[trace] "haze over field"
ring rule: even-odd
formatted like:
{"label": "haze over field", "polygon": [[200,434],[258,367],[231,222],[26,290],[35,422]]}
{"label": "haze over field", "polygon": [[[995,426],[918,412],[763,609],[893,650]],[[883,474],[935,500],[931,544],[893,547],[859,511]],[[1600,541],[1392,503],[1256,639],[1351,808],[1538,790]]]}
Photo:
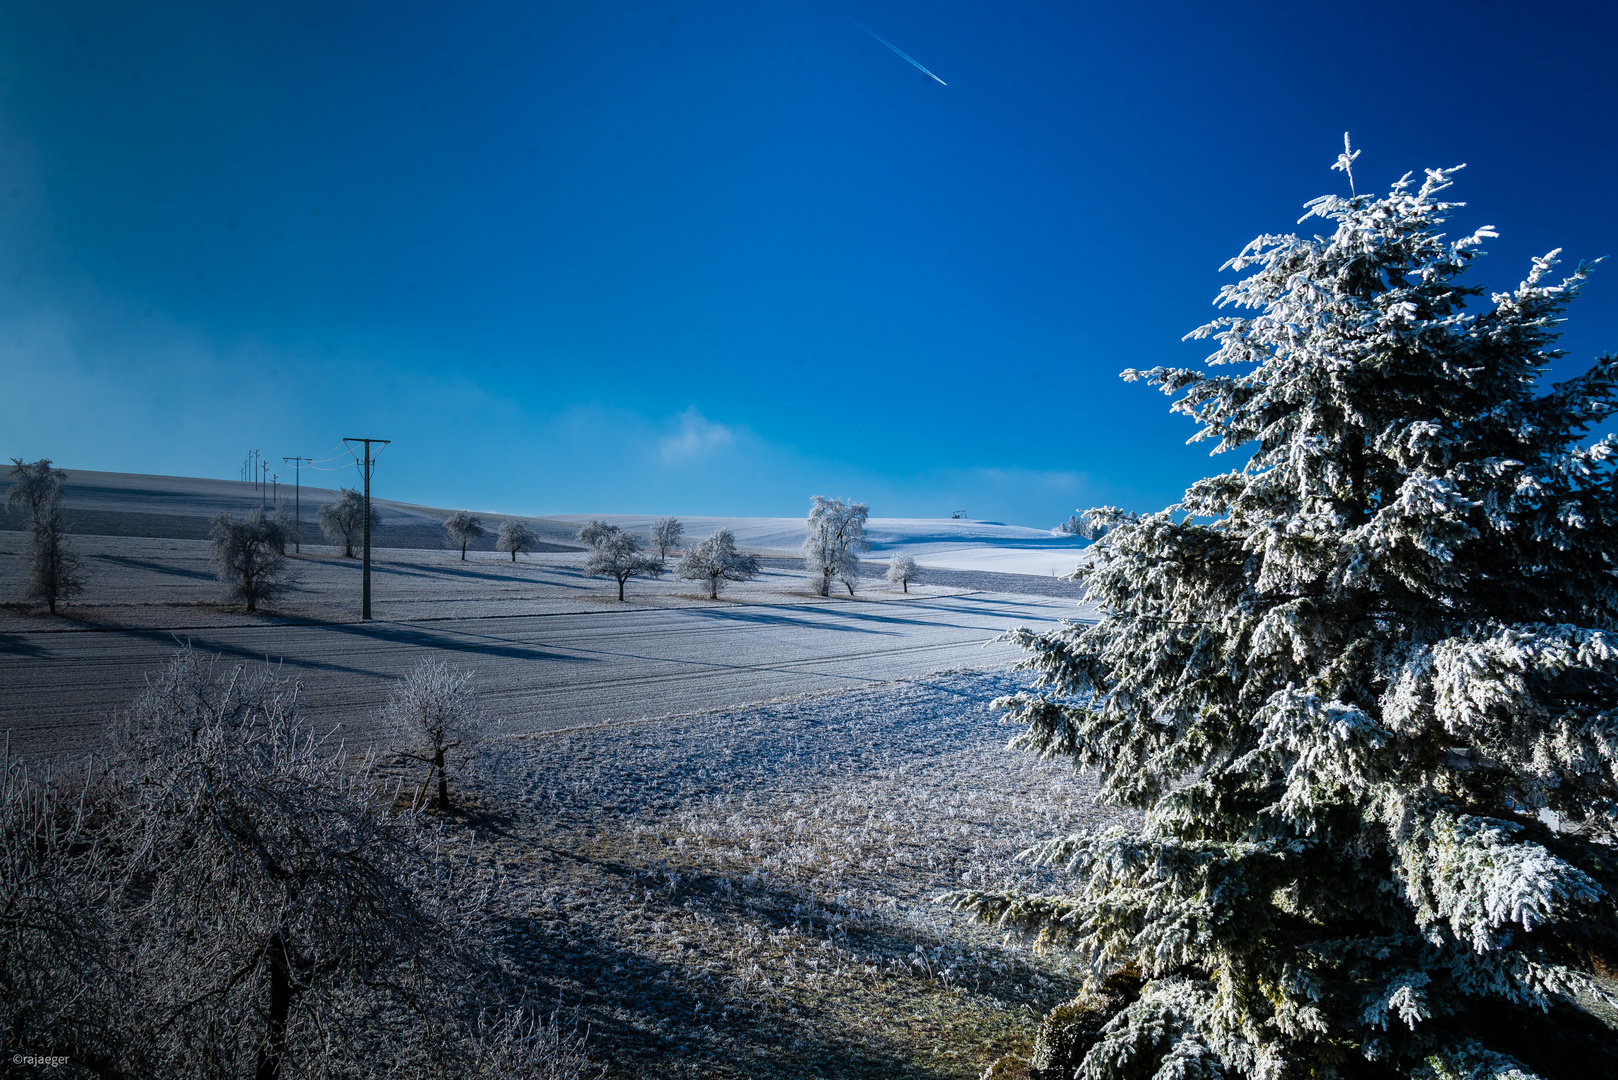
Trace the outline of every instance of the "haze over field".
{"label": "haze over field", "polygon": [[[260,488],[237,481],[74,471],[64,489],[64,503],[77,532],[201,539],[207,536],[211,517],[225,511],[236,513],[279,499],[291,509],[295,492],[289,488]],[[1048,576],[1072,572],[1089,542],[1044,530],[964,519],[907,519],[876,517],[868,521],[869,559],[882,560],[907,553],[928,567]],[[805,536],[805,518],[759,518],[684,516],[685,543],[694,543],[718,529],[730,528],[741,545],[765,555],[797,557]],[[375,539],[378,547],[438,547],[444,544],[443,522],[450,509],[418,506],[377,496],[373,499],[382,520]],[[655,520],[652,516],[604,514],[527,518],[545,546],[582,550],[576,532],[597,517],[645,534]],[[306,533],[311,542],[318,542],[317,515],[337,495],[333,489],[305,486],[300,494]],[[502,515],[482,511],[490,533],[472,544],[473,550],[494,550],[494,528]],[[10,486],[0,477],[0,493]]]}
{"label": "haze over field", "polygon": [[[408,502],[526,514],[633,513],[797,517],[810,493],[857,498],[882,517],[972,517],[1043,529],[1098,503],[1147,512],[1170,502],[1211,464],[1155,393],[1117,381],[1121,368],[1197,362],[1208,348],[1179,338],[1208,317],[1220,267],[1258,230],[1291,229],[1306,198],[1349,189],[1328,167],[1351,129],[1361,191],[1382,190],[1406,170],[1466,163],[1456,233],[1493,223],[1489,279],[1508,289],[1532,257],[1561,246],[1570,261],[1618,253],[1618,221],[1607,211],[1618,129],[1605,76],[1618,19],[1612,4],[1371,3],[1354,9],[1371,34],[1346,30],[1336,9],[1291,4],[1111,6],[878,3],[854,9],[750,4],[341,5],[63,2],[0,8],[0,425],[7,454],[81,468],[233,478],[253,448],[288,480],[283,454],[345,461],[336,444],[346,434],[395,439],[379,465],[383,493]],[[1605,268],[1592,280],[1553,376],[1562,377],[1618,336],[1618,299]]]}

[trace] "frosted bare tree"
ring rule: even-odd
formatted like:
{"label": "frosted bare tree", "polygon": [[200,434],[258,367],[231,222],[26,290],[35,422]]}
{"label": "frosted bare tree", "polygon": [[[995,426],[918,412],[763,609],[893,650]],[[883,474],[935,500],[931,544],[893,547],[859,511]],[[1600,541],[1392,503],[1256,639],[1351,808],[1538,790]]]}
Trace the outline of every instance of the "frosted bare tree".
{"label": "frosted bare tree", "polygon": [[656,520],[652,530],[652,546],[657,548],[659,561],[665,561],[669,551],[677,546],[684,533],[683,524],[677,519],[670,516]]}
{"label": "frosted bare tree", "polygon": [[0,781],[0,1020],[6,1052],[68,1059],[63,1075],[277,1079],[281,1077],[580,1076],[585,1069],[577,1038],[533,1010],[498,968],[488,924],[489,880],[445,847],[455,837],[394,809],[394,795],[301,721],[299,687],[267,666],[229,667],[183,648],[111,730],[106,754],[82,771],[32,770],[7,755]]}
{"label": "frosted bare tree", "polygon": [[465,562],[468,543],[487,534],[482,518],[463,510],[455,513],[443,523],[449,538],[450,546],[460,546],[461,560]]}
{"label": "frosted bare tree", "polygon": [[25,462],[20,458],[13,458],[13,468],[8,472],[11,485],[7,495],[7,510],[24,514],[31,522],[47,508],[59,502],[61,489],[67,478],[65,470],[53,469],[51,459],[43,459],[33,462]]}
{"label": "frosted bare tree", "polygon": [[664,572],[663,562],[642,552],[639,537],[619,527],[597,519],[590,522],[578,535],[578,539],[590,546],[590,554],[585,565],[585,572],[591,576],[605,576],[614,578],[618,585],[618,600],[625,600],[625,584],[630,577],[660,577]]}
{"label": "frosted bare tree", "polygon": [[710,599],[716,599],[723,583],[751,580],[759,574],[759,560],[755,555],[741,553],[736,547],[732,530],[720,529],[702,542],[688,550],[677,566],[677,576],[683,579],[705,581],[710,589]]}
{"label": "frosted bare tree", "polygon": [[242,602],[248,612],[254,612],[261,602],[271,600],[283,593],[290,584],[285,553],[286,533],[280,522],[261,507],[251,509],[240,523],[227,512],[217,515],[212,522],[211,539],[212,566],[225,589],[226,600]]}
{"label": "frosted bare tree", "polygon": [[14,457],[10,477],[12,484],[7,497],[7,509],[27,515],[30,544],[30,561],[24,592],[24,599],[44,601],[51,614],[55,615],[58,603],[83,591],[82,564],[71,547],[60,505],[62,487],[67,477],[65,471],[53,469],[49,458],[30,463]]}
{"label": "frosted bare tree", "polygon": [[83,591],[83,576],[82,563],[71,546],[60,508],[52,506],[43,511],[29,526],[31,555],[24,594],[25,599],[43,601],[54,616],[59,603]]}
{"label": "frosted bare tree", "polygon": [[339,754],[298,723],[298,688],[266,668],[218,670],[214,662],[184,648],[119,722],[106,759],[64,785],[60,771],[44,778],[10,763],[0,815],[7,819],[0,882],[10,897],[24,896],[26,922],[6,925],[0,1010],[8,1047],[65,1058],[100,1076],[276,1077],[404,1067],[453,1054],[460,1039],[453,1002],[469,998],[474,975],[459,906],[477,902],[443,892],[430,838],[415,821],[375,800],[368,775],[343,768]]}
{"label": "frosted bare tree", "polygon": [[904,592],[908,594],[908,584],[919,577],[919,568],[911,556],[903,554],[892,557],[887,573],[887,580],[892,584],[900,584]]}
{"label": "frosted bare tree", "polygon": [[506,519],[499,524],[496,544],[497,550],[511,553],[512,561],[516,563],[519,552],[532,552],[539,542],[537,534],[527,523],[518,519]]}
{"label": "frosted bare tree", "polygon": [[301,526],[283,503],[277,505],[271,517],[271,521],[275,530],[274,541],[278,554],[285,555],[285,548],[289,543],[296,545],[301,542]]}
{"label": "frosted bare tree", "polygon": [[[320,528],[327,539],[344,547],[344,557],[354,557],[356,544],[363,536],[365,501],[361,494],[354,489],[342,488],[334,501],[322,507],[319,513]],[[380,515],[373,505],[370,514],[370,522],[373,533],[380,523]]]}
{"label": "frosted bare tree", "polygon": [[95,839],[94,806],[83,800],[61,768],[31,769],[11,753],[9,738],[0,757],[0,894],[0,1002],[0,1029],[6,1058],[23,1049],[44,1056],[72,1048],[76,1061],[101,1063],[109,1060],[99,995],[117,998],[122,987],[121,974],[105,944],[111,933],[97,894],[110,875],[108,850]]}
{"label": "frosted bare tree", "polygon": [[463,763],[473,754],[487,720],[470,685],[475,673],[425,657],[396,685],[386,704],[385,716],[390,725],[395,750],[401,757],[427,764],[429,771],[412,805],[423,805],[427,793],[436,781],[436,809],[447,810],[451,806],[447,776],[452,761]]}
{"label": "frosted bare tree", "polygon": [[828,596],[832,581],[841,581],[853,596],[858,575],[858,552],[869,549],[863,528],[870,512],[866,504],[814,495],[807,519],[807,532],[803,547],[804,556],[811,586],[822,596]]}

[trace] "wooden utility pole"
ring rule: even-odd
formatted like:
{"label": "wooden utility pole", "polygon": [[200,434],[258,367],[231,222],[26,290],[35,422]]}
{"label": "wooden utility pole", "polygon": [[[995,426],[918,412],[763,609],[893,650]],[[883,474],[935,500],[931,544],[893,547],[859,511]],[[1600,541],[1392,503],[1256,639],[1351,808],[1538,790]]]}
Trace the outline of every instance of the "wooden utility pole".
{"label": "wooden utility pole", "polygon": [[362,610],[362,619],[371,620],[371,527],[370,484],[372,469],[376,460],[370,453],[372,443],[384,445],[392,441],[386,439],[351,437],[344,437],[344,443],[363,443],[363,456],[356,456],[364,478],[363,515]]}
{"label": "wooden utility pole", "polygon": [[301,553],[301,463],[312,463],[312,459],[300,456],[288,457],[283,456],[283,462],[294,464],[295,472],[295,553]]}

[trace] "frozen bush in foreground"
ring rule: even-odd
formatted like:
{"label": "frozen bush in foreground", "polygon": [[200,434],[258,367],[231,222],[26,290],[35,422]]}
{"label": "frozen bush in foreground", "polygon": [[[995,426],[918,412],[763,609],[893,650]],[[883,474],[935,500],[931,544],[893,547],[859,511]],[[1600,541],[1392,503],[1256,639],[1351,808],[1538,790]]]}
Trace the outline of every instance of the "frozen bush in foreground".
{"label": "frozen bush in foreground", "polygon": [[396,686],[387,702],[385,713],[392,729],[396,752],[402,757],[428,765],[427,775],[412,805],[421,805],[436,779],[436,810],[450,809],[448,773],[451,761],[465,762],[472,754],[487,721],[470,684],[474,673],[425,657]]}
{"label": "frozen bush in foreground", "polygon": [[[1452,170],[1431,170],[1418,186],[1405,177],[1385,196],[1322,197],[1308,205],[1328,236],[1261,236],[1228,265],[1252,275],[1221,290],[1221,303],[1247,309],[1194,332],[1220,342],[1210,370],[1125,372],[1159,385],[1220,449],[1252,454],[1240,469],[1194,483],[1177,506],[1133,521],[1118,513],[1077,576],[1100,611],[1098,623],[1015,633],[1041,688],[1002,699],[1009,720],[1026,726],[1012,745],[1098,771],[1104,801],[1145,811],[1144,826],[1053,838],[1028,854],[1071,872],[1072,888],[1050,894],[965,891],[953,899],[984,917],[1072,946],[1097,974],[1137,977],[1086,1048],[1077,1074],[1091,1080],[1153,1076],[1492,1077],[1612,1075],[1614,1039],[1573,1002],[1611,996],[1591,974],[1618,961],[1618,878],[1611,855],[1618,798],[1618,609],[1610,542],[1618,523],[1613,437],[1589,439],[1588,428],[1618,412],[1618,357],[1541,391],[1563,313],[1586,274],[1549,280],[1556,253],[1539,259],[1517,289],[1491,295],[1461,279],[1489,230],[1445,240]],[[1537,810],[1552,810],[1566,828],[1542,824]]]}
{"label": "frozen bush in foreground", "polygon": [[243,602],[248,613],[256,611],[259,603],[274,599],[287,589],[287,561],[284,551],[287,538],[284,525],[284,513],[273,518],[261,508],[254,508],[238,523],[227,511],[213,518],[211,533],[211,557],[216,575],[224,587],[226,600]]}
{"label": "frozen bush in foreground", "polygon": [[919,577],[919,568],[911,556],[904,554],[894,556],[890,562],[887,574],[887,579],[890,584],[899,584],[904,592],[908,593],[908,584]]}
{"label": "frozen bush in foreground", "polygon": [[[232,1078],[464,1075],[468,1060],[491,1063],[480,1075],[522,1075],[522,1067],[547,1068],[546,1077],[579,1075],[577,1041],[536,1020],[502,976],[485,923],[489,884],[453,851],[458,838],[393,809],[393,794],[300,721],[298,687],[267,668],[227,668],[184,648],[119,722],[106,756],[76,775],[36,774],[10,759],[0,780],[0,886],[7,900],[0,911],[0,1029],[5,1056],[65,1057],[71,1075]],[[493,1027],[477,1020],[484,1009],[513,1018]]]}
{"label": "frozen bush in foreground", "polygon": [[58,769],[32,770],[11,754],[7,738],[0,776],[0,937],[0,1034],[6,1061],[15,1053],[44,1054],[72,1046],[81,1059],[109,1059],[101,994],[116,996],[122,978],[104,947],[111,933],[99,892],[110,874],[106,847],[96,843],[92,806]]}
{"label": "frozen bush in foreground", "polygon": [[756,556],[740,552],[736,547],[732,530],[720,529],[687,552],[678,565],[676,575],[682,579],[702,581],[708,585],[711,599],[716,599],[723,583],[749,581],[759,574],[759,562]]}
{"label": "frozen bush in foreground", "polygon": [[585,1042],[574,1024],[564,1024],[558,1011],[543,1017],[523,1008],[511,1008],[492,1016],[487,1011],[479,1016],[466,1060],[470,1076],[490,1080],[565,1080],[598,1074],[585,1055]]}
{"label": "frozen bush in foreground", "polygon": [[517,562],[517,555],[522,552],[532,552],[539,542],[537,534],[527,523],[518,519],[506,519],[499,524],[497,537],[496,550],[510,553],[513,562]]}

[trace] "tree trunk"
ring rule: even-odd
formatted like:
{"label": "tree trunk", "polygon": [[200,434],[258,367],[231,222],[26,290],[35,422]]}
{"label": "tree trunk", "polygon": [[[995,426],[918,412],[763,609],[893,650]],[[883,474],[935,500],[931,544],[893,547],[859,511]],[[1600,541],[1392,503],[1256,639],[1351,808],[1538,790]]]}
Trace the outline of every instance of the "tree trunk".
{"label": "tree trunk", "polygon": [[466,557],[467,543],[469,542],[463,540],[463,543],[461,549],[461,561],[466,561]]}
{"label": "tree trunk", "polygon": [[438,781],[438,789],[437,810],[448,810],[450,805],[445,764],[445,756],[443,748],[436,748],[434,756],[434,767],[437,771]]}
{"label": "tree trunk", "polygon": [[278,1080],[286,1045],[286,1031],[293,991],[290,969],[284,939],[278,931],[272,937],[265,951],[270,973],[269,1009],[264,1039],[259,1049],[254,1080]]}
{"label": "tree trunk", "polygon": [[517,557],[517,550],[514,548],[511,553],[511,559],[515,564]]}
{"label": "tree trunk", "polygon": [[622,577],[618,578],[619,594],[618,598],[622,603],[625,598],[624,591],[626,579]]}

